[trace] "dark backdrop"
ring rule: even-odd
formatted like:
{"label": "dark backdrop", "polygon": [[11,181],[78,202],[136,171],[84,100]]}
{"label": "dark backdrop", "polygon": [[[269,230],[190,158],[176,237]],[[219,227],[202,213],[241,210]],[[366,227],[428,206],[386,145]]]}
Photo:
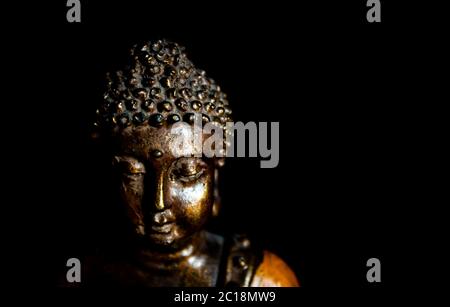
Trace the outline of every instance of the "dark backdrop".
{"label": "dark backdrop", "polygon": [[401,221],[399,210],[403,206],[402,197],[409,190],[404,180],[411,171],[407,166],[409,162],[401,146],[409,138],[411,104],[402,98],[411,69],[408,53],[413,33],[404,7],[394,7],[390,2],[382,1],[382,24],[367,24],[365,1],[315,1],[258,3],[197,1],[170,2],[158,1],[82,1],[82,24],[67,24],[65,2],[22,7],[22,20],[31,21],[19,35],[13,37],[23,67],[16,96],[18,105],[25,109],[27,129],[19,125],[16,130],[27,142],[20,154],[29,167],[26,182],[29,187],[25,192],[19,187],[15,195],[28,205],[23,208],[32,231],[22,231],[28,252],[36,254],[46,262],[45,271],[49,276],[63,267],[67,258],[83,254],[98,245],[99,229],[112,215],[107,205],[108,192],[99,153],[89,139],[89,129],[95,109],[102,96],[105,72],[117,69],[133,44],[140,41],[167,38],[186,46],[187,53],[196,66],[202,68],[227,92],[237,121],[280,121],[280,163],[276,169],[259,169],[259,159],[236,159],[228,161],[223,176],[223,213],[215,227],[219,231],[246,231],[289,263],[305,286],[368,286],[365,279],[367,258],[378,257],[383,265],[383,285],[392,282],[393,248],[401,241],[395,225]]}

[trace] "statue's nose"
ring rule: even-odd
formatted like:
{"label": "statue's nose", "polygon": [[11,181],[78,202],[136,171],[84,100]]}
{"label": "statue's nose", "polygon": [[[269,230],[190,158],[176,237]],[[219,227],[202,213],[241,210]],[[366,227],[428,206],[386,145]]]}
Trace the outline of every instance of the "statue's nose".
{"label": "statue's nose", "polygon": [[155,205],[156,209],[160,211],[164,210],[166,208],[164,200],[164,175],[161,173],[158,177],[156,186]]}

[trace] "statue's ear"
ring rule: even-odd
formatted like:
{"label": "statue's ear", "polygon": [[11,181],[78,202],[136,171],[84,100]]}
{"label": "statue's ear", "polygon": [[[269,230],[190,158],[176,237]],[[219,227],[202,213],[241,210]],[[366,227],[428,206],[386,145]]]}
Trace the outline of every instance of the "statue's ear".
{"label": "statue's ear", "polygon": [[214,170],[214,201],[212,209],[212,215],[213,217],[217,217],[219,214],[221,206],[221,200],[219,190],[219,170],[220,169],[216,168]]}
{"label": "statue's ear", "polygon": [[90,138],[92,141],[97,142],[100,140],[101,135],[100,130],[97,124],[95,124],[91,126],[89,130]]}
{"label": "statue's ear", "polygon": [[119,157],[115,155],[112,157],[112,164],[113,166],[117,166],[121,161],[120,157]]}

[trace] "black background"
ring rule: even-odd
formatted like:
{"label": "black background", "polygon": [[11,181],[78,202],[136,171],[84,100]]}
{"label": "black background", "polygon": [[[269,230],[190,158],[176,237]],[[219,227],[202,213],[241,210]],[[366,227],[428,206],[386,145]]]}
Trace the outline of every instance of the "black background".
{"label": "black background", "polygon": [[262,244],[282,257],[295,271],[305,287],[328,286],[375,287],[365,280],[367,258],[378,257],[382,264],[382,286],[391,285],[402,268],[396,260],[396,252],[410,239],[403,231],[405,196],[415,192],[409,182],[415,171],[410,165],[414,162],[405,145],[419,130],[414,114],[418,108],[409,97],[421,95],[415,75],[420,64],[418,50],[432,36],[416,24],[417,12],[404,2],[382,1],[382,23],[373,25],[367,22],[365,1],[318,1],[251,3],[220,1],[179,1],[82,1],[82,23],[67,23],[65,0],[53,3],[39,3],[18,8],[20,17],[9,22],[5,27],[18,30],[19,34],[8,31],[13,42],[11,50],[19,59],[8,58],[15,67],[14,86],[12,140],[18,150],[15,154],[28,171],[15,173],[19,182],[12,189],[19,208],[16,218],[26,227],[16,226],[18,239],[13,243],[24,249],[22,257],[43,260],[46,282],[35,284],[52,286],[52,276],[64,267],[67,258],[81,255],[96,247],[102,235],[114,233],[111,211],[108,207],[108,187],[99,153],[89,139],[90,127],[96,106],[101,101],[105,73],[119,68],[130,47],[137,42],[166,38],[184,45],[191,60],[217,82],[228,95],[237,121],[280,121],[280,163],[276,169],[260,169],[258,159],[230,159],[223,173],[223,212],[214,229],[227,232],[247,231]]}

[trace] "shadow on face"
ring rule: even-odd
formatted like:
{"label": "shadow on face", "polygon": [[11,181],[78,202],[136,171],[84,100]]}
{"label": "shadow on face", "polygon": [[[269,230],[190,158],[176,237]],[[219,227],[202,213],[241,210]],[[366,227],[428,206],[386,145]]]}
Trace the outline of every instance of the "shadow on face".
{"label": "shadow on face", "polygon": [[[119,175],[120,191],[121,198],[127,210],[129,219],[138,235],[147,239],[154,244],[164,246],[177,246],[191,237],[202,228],[211,215],[214,198],[214,175],[215,165],[213,159],[196,156],[193,144],[187,141],[180,146],[170,128],[164,126],[157,128],[149,126],[144,126],[136,128],[126,128],[119,137],[118,148],[115,154],[113,163]],[[177,133],[187,139],[192,136],[193,132],[190,126],[186,125],[178,128]]]}

